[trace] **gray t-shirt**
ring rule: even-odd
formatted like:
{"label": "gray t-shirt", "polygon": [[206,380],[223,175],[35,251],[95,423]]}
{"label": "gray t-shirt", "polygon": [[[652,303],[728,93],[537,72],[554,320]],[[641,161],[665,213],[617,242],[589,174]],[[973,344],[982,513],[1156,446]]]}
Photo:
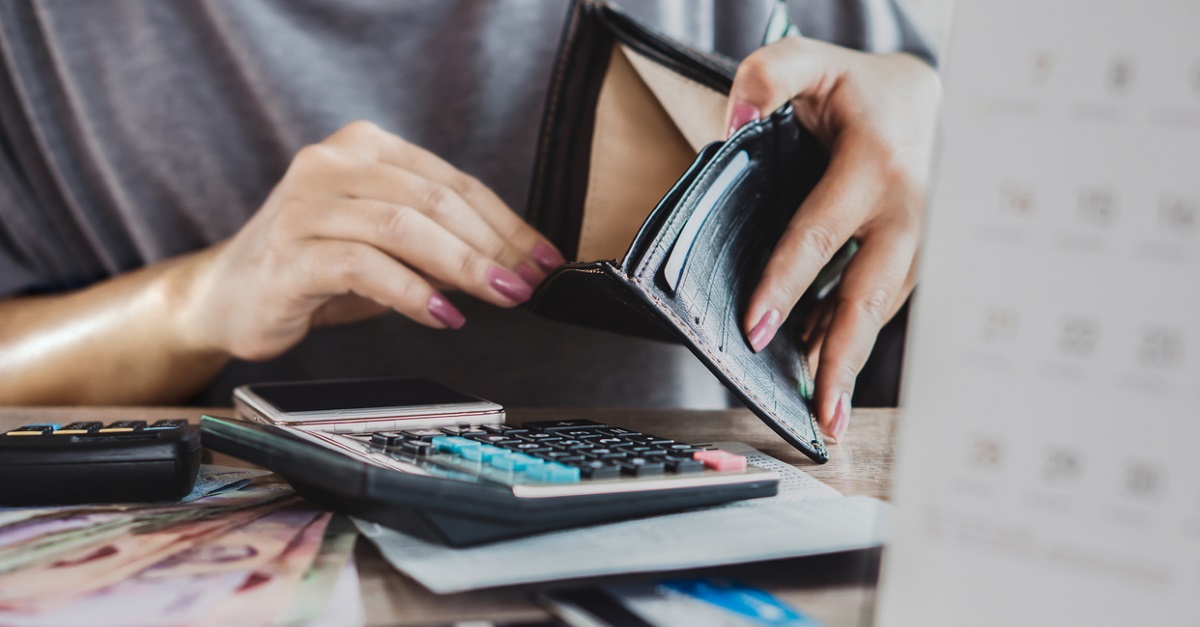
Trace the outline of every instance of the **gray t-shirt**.
{"label": "gray t-shirt", "polygon": [[[489,185],[518,212],[523,212],[549,71],[569,4],[561,0],[195,0],[186,2],[19,0],[0,3],[0,297],[76,289],[138,267],[210,245],[234,234],[264,200],[298,148],[320,140],[350,121],[364,118],[425,147]],[[539,320],[523,311],[500,310],[456,297],[469,322],[461,332],[431,331],[394,314],[349,326],[316,330],[292,351],[264,363],[233,362],[196,403],[226,404],[233,385],[258,380],[409,374],[432,376],[510,405],[558,404],[720,407],[727,398],[717,382],[682,348]],[[696,0],[689,2],[629,0],[621,4],[658,27],[695,46],[741,59],[760,40],[772,3],[767,0]],[[907,50],[928,58],[931,53],[892,0],[792,0],[793,19],[807,35],[871,51]]]}

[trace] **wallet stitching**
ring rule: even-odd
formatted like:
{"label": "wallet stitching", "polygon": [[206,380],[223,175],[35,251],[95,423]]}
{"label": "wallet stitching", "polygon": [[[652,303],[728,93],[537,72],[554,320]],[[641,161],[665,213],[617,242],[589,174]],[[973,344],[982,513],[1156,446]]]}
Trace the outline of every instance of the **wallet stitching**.
{"label": "wallet stitching", "polygon": [[[705,346],[689,326],[683,323],[675,312],[654,294],[643,290],[644,294],[658,305],[661,311],[667,314],[676,325],[677,329],[684,333],[691,341],[693,346],[701,352],[728,375],[728,369],[725,363]],[[731,377],[728,379],[759,406],[766,406],[765,401],[758,395],[748,389],[740,382]],[[777,420],[775,422],[789,432],[793,433],[804,446],[816,448],[811,444],[811,440],[805,440],[806,435],[801,433],[795,433],[796,429],[785,421]],[[809,416],[808,428],[812,428],[812,412],[806,412]]]}

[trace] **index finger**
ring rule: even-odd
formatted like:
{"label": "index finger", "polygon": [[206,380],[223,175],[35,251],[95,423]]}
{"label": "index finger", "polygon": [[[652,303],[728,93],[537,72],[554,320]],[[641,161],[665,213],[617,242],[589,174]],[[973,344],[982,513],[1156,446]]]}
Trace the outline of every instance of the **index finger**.
{"label": "index finger", "polygon": [[864,223],[878,196],[879,181],[863,163],[870,163],[866,149],[849,142],[843,149],[835,150],[825,174],[799,208],[778,242],[748,303],[743,323],[752,349],[759,352],[769,343],[784,320],[819,272]]}
{"label": "index finger", "polygon": [[566,261],[556,247],[521,218],[489,188],[475,178],[461,171],[435,154],[400,137],[369,123],[348,125],[345,130],[350,140],[374,150],[374,157],[383,163],[408,170],[452,190],[470,204],[493,229],[515,247],[529,255],[538,266],[548,272]]}
{"label": "index finger", "polygon": [[[748,122],[759,119],[794,99],[819,101],[837,85],[839,76],[845,72],[847,61],[856,53],[833,45],[800,37],[786,37],[778,41],[758,49],[745,58],[738,66],[729,96],[726,115],[726,126],[729,135]],[[798,106],[797,111],[810,129],[819,127],[816,120],[804,119],[808,108]]]}

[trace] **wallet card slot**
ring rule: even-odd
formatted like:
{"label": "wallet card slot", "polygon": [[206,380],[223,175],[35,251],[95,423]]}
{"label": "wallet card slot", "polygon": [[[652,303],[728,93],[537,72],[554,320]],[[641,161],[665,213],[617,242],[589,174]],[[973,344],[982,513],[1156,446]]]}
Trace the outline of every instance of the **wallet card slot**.
{"label": "wallet card slot", "polygon": [[736,153],[717,177],[710,188],[706,190],[687,220],[673,246],[666,262],[663,267],[663,276],[672,293],[676,290],[695,242],[703,226],[717,205],[735,185],[749,166],[750,160],[747,152],[743,150]]}
{"label": "wallet card slot", "polygon": [[632,273],[640,263],[645,252],[657,237],[663,224],[672,214],[692,185],[720,150],[721,143],[713,143],[703,149],[692,164],[651,212],[634,238],[621,266],[624,271]]}

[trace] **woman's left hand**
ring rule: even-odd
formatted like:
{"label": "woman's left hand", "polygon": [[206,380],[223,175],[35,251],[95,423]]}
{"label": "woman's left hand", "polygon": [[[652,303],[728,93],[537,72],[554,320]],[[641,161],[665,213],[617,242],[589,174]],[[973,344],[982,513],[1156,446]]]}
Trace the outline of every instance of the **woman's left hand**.
{"label": "woman's left hand", "polygon": [[796,212],[777,245],[750,300],[743,324],[748,340],[756,352],[766,346],[821,269],[848,239],[857,238],[861,247],[843,273],[841,282],[811,340],[816,364],[816,409],[822,430],[835,439],[843,436],[848,426],[855,380],[871,351],[880,328],[897,312],[913,289],[926,186],[941,92],[939,76],[930,66],[908,54],[874,55],[800,37],[789,37],[755,51],[740,64],[732,89],[727,117],[730,133],[792,100],[798,119],[830,148],[830,162],[825,175]]}

